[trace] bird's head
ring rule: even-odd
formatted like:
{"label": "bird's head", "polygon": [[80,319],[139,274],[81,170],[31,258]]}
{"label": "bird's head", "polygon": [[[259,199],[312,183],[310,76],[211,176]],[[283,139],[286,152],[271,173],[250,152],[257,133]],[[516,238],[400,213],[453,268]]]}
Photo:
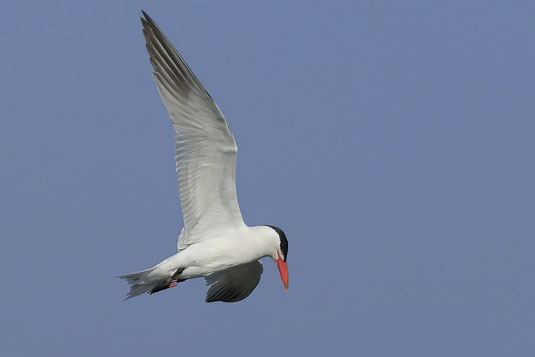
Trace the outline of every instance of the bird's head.
{"label": "bird's head", "polygon": [[288,247],[288,242],[285,233],[279,228],[275,226],[267,226],[277,233],[278,239],[276,246],[274,250],[271,255],[272,259],[276,262],[281,276],[282,281],[287,291],[289,284],[289,276],[287,264],[286,259],[287,261]]}

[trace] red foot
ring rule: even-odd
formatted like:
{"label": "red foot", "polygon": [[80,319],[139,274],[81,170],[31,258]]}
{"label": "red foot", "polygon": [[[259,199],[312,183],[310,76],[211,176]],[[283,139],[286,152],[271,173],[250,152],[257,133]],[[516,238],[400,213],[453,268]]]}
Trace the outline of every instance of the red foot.
{"label": "red foot", "polygon": [[176,282],[172,282],[169,286],[169,288],[175,287],[179,284]]}

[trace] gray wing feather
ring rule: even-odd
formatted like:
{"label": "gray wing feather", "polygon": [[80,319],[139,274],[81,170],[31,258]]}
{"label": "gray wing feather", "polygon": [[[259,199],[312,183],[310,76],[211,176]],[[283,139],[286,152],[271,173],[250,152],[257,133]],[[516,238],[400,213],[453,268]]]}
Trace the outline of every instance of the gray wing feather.
{"label": "gray wing feather", "polygon": [[263,269],[261,262],[257,261],[252,262],[236,266],[220,271],[213,273],[205,278],[207,284],[211,285],[206,295],[206,302],[222,301],[223,302],[237,302],[242,300],[249,296],[258,284],[260,280]]}

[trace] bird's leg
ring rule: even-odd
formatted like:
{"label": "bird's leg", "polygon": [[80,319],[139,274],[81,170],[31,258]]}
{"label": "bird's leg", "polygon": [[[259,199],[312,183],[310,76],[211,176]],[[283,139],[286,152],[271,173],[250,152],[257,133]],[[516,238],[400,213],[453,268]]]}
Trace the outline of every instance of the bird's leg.
{"label": "bird's leg", "polygon": [[175,287],[179,284],[178,283],[183,281],[186,279],[176,279],[184,270],[184,268],[180,268],[170,277],[171,281],[169,285],[169,288]]}
{"label": "bird's leg", "polygon": [[178,268],[176,272],[171,276],[171,280],[175,280],[178,276],[179,275],[183,272],[185,268]]}
{"label": "bird's leg", "polygon": [[179,282],[185,281],[187,279],[177,279],[177,278],[184,270],[184,268],[179,268],[174,274],[165,281],[154,287],[149,293],[151,294],[170,288],[177,286]]}

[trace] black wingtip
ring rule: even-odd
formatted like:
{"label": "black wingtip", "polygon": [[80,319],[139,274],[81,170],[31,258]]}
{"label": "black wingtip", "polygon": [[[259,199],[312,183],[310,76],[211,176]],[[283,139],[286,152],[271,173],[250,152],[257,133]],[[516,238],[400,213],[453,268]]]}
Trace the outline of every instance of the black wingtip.
{"label": "black wingtip", "polygon": [[143,17],[140,17],[141,22],[144,28],[145,27],[148,25],[147,19],[150,18],[143,10],[141,10]]}
{"label": "black wingtip", "polygon": [[152,18],[143,10],[141,10],[143,16],[147,23],[154,24],[155,24]]}

